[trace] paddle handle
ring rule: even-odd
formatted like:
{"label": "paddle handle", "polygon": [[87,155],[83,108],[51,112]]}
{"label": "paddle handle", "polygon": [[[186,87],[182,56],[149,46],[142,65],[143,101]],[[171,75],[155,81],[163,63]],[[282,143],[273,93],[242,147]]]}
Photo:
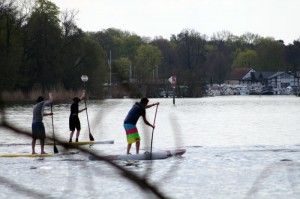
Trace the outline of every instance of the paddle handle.
{"label": "paddle handle", "polygon": [[[150,159],[152,159],[152,150],[153,142],[154,128],[152,130],[151,142],[150,155]],[[158,107],[158,103],[156,106],[155,117],[154,115],[153,127],[155,124],[156,118]]]}

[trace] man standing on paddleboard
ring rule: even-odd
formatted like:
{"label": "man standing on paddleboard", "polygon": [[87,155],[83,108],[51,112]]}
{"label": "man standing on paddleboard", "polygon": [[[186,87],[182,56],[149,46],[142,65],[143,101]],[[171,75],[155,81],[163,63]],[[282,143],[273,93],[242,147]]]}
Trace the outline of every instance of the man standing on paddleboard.
{"label": "man standing on paddleboard", "polygon": [[150,105],[148,105],[149,100],[147,99],[149,98],[143,98],[139,101],[141,102],[136,102],[130,110],[126,117],[124,121],[124,127],[126,132],[128,145],[127,148],[127,154],[130,154],[131,145],[136,142],[136,153],[139,154],[140,142],[140,138],[136,124],[140,116],[144,117],[143,118],[144,123],[153,128],[155,128],[155,126],[149,123],[146,118],[146,109],[159,104],[158,102]]}
{"label": "man standing on paddleboard", "polygon": [[46,154],[46,152],[44,150],[44,144],[46,135],[45,134],[45,128],[43,122],[43,116],[46,116],[53,115],[53,113],[44,113],[44,108],[45,106],[49,106],[52,104],[53,100],[53,98],[52,93],[49,93],[49,100],[45,101],[43,97],[41,96],[38,97],[36,101],[36,103],[33,108],[33,112],[32,129],[32,154],[36,154],[35,150],[36,140],[39,139],[40,139],[41,149],[41,154]]}
{"label": "man standing on paddleboard", "polygon": [[83,90],[81,97],[75,97],[73,98],[73,102],[70,109],[71,113],[70,112],[69,122],[70,136],[69,142],[72,142],[72,139],[75,129],[77,130],[76,136],[76,140],[74,141],[78,142],[78,140],[81,128],[80,119],[79,121],[78,113],[82,112],[83,111],[87,109],[85,108],[79,111],[79,102],[83,99],[85,98],[85,90]]}

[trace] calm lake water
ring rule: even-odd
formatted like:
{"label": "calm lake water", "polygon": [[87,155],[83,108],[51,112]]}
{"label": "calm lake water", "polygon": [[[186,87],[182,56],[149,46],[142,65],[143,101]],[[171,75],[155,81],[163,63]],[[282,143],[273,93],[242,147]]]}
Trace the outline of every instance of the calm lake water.
{"label": "calm lake water", "polygon": [[[154,150],[161,150],[175,148],[184,148],[188,151],[181,157],[152,161],[119,162],[117,163],[140,175],[144,175],[151,168],[148,178],[152,184],[156,185],[167,196],[171,198],[300,198],[300,98],[292,96],[229,96],[193,99],[176,99],[176,107],[172,103],[172,99],[150,99],[150,103],[160,102],[158,109],[154,134]],[[134,184],[122,177],[119,172],[102,162],[94,161],[89,161],[88,157],[80,154],[65,156],[57,156],[43,159],[35,158],[0,158],[0,198],[29,198],[35,197],[63,198],[153,198],[153,195],[147,195]],[[107,154],[126,154],[126,140],[122,123],[128,111],[136,100],[132,99],[115,99],[102,101],[88,101],[88,109],[92,133],[96,140],[115,140],[114,145],[98,145],[92,146],[91,150]],[[31,153],[31,146],[13,145],[15,143],[31,143],[28,138],[0,129],[1,134],[0,147],[0,153]],[[18,127],[30,131],[32,116],[32,105],[18,105],[6,108],[6,119]],[[69,134],[68,128],[69,104],[54,105],[54,123],[56,136],[67,141]],[[143,125],[141,118],[138,125],[142,139],[142,150],[149,150],[152,129]],[[81,112],[80,117],[82,128],[80,140],[88,140],[87,122],[85,112]],[[51,117],[45,117],[44,121],[48,137],[52,135]],[[154,107],[147,110],[147,118],[152,124],[155,111]],[[53,147],[47,145],[46,152],[52,152]]]}

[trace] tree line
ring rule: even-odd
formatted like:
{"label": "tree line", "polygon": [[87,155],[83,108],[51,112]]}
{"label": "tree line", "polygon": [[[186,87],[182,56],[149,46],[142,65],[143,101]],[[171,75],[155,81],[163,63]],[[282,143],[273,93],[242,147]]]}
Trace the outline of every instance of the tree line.
{"label": "tree line", "polygon": [[49,0],[36,0],[29,6],[25,6],[16,1],[6,0],[0,0],[0,84],[1,90],[16,90],[29,91],[36,88],[49,89],[59,86],[67,90],[75,90],[81,87],[80,75],[85,74],[89,76],[88,88],[96,95],[101,96],[104,84],[110,81],[109,69],[111,65],[112,79],[113,83],[126,83],[130,82],[144,84],[152,80],[167,79],[173,74],[177,75],[178,84],[188,86],[190,96],[200,96],[206,83],[222,83],[228,76],[232,69],[242,67],[251,67],[258,71],[295,71],[300,70],[300,41],[296,40],[291,44],[286,45],[282,40],[276,40],[270,37],[262,37],[256,34],[248,33],[238,36],[226,31],[216,33],[210,38],[194,30],[183,30],[178,34],[174,34],[168,39],[158,37],[151,39],[118,29],[111,28],[96,32],[85,32],[76,25],[75,21],[76,11],[70,11],[60,12],[58,7]]}

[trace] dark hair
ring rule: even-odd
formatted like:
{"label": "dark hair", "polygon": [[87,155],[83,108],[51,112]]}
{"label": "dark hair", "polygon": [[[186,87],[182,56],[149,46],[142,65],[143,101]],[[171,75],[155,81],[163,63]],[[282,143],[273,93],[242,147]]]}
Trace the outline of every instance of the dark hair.
{"label": "dark hair", "polygon": [[44,101],[44,98],[41,96],[39,96],[36,101],[38,103]]}
{"label": "dark hair", "polygon": [[148,98],[144,97],[143,99],[142,97],[140,103],[145,104],[145,105],[148,104],[149,101]]}
{"label": "dark hair", "polygon": [[74,97],[73,100],[73,101],[78,103],[80,100],[78,97]]}

